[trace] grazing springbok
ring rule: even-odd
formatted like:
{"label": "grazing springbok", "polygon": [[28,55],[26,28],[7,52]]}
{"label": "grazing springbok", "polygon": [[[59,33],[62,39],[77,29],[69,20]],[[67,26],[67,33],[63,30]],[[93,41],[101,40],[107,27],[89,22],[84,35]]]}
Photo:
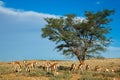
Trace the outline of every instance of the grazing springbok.
{"label": "grazing springbok", "polygon": [[25,64],[26,71],[30,71],[29,72],[36,67],[37,63],[35,60],[34,62],[30,62],[26,63]]}
{"label": "grazing springbok", "polygon": [[57,63],[53,63],[50,67],[51,71],[56,72],[57,72],[58,68],[58,63],[56,62]]}
{"label": "grazing springbok", "polygon": [[110,68],[106,68],[105,71],[106,72],[114,72],[114,69]]}
{"label": "grazing springbok", "polygon": [[83,62],[85,61],[81,61],[79,65],[78,64],[78,69],[80,69],[82,71],[86,69],[86,63]]}
{"label": "grazing springbok", "polygon": [[50,71],[51,62],[50,64],[50,62],[46,62],[44,65],[44,70],[46,71]]}
{"label": "grazing springbok", "polygon": [[116,71],[112,68],[111,67],[111,72],[115,72]]}
{"label": "grazing springbok", "polygon": [[94,70],[99,72],[102,71],[103,68],[97,65],[97,67],[96,65]]}
{"label": "grazing springbok", "polygon": [[54,63],[50,66],[50,70],[53,72],[54,76],[58,75],[58,70],[57,72],[59,65],[56,61],[56,63]]}
{"label": "grazing springbok", "polygon": [[21,66],[20,62],[14,61],[16,62],[12,62],[12,63],[14,67],[14,71],[16,72],[20,72],[22,69],[22,64]]}
{"label": "grazing springbok", "polygon": [[87,71],[88,69],[89,71],[90,67],[87,63],[86,68]]}
{"label": "grazing springbok", "polygon": [[73,63],[70,68],[70,71],[75,71],[76,69],[76,65],[77,64]]}

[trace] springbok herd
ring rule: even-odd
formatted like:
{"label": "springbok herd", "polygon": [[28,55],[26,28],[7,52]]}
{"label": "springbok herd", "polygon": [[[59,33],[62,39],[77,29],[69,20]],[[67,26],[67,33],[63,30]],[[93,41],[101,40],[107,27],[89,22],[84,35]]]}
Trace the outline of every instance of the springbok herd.
{"label": "springbok herd", "polygon": [[[49,71],[54,72],[58,74],[58,72],[60,65],[60,61],[59,63],[57,62],[51,63],[53,62],[47,61],[46,61],[42,64],[41,65],[37,63],[39,62],[35,61],[31,62],[23,61],[22,63],[20,62],[14,61],[16,62],[12,62],[13,68],[14,66],[14,71],[17,72],[19,72],[23,70],[23,69],[28,72],[32,71],[34,68],[37,68],[37,66],[42,66],[43,70],[47,72]],[[68,72],[80,71],[78,70],[82,71],[86,70],[90,70],[98,72],[115,72],[113,68],[112,67],[108,68],[97,65],[93,68],[92,66],[87,64],[83,61],[81,61],[78,66],[76,63],[71,64],[71,66],[69,66],[68,70],[70,71]]]}
{"label": "springbok herd", "polygon": [[[82,62],[79,62],[81,63],[77,66],[74,62],[71,66],[70,71],[80,70],[81,71],[88,70],[92,70],[90,65],[89,65],[85,63],[84,62],[83,60]],[[113,68],[103,68],[102,66],[96,65],[93,70],[93,71],[102,72],[102,71],[105,72],[115,72]]]}
{"label": "springbok herd", "polygon": [[[13,68],[14,66],[14,71],[17,72],[19,72],[23,70],[21,69],[25,69],[25,71],[29,72],[33,70],[35,68],[37,68],[35,67],[39,64],[35,61],[31,62],[23,61],[23,63],[21,63],[17,61],[13,62],[12,61]],[[57,71],[58,67],[58,63],[57,62],[52,64],[49,62],[44,62],[46,63],[42,65],[43,69],[43,70],[48,71],[58,72]]]}

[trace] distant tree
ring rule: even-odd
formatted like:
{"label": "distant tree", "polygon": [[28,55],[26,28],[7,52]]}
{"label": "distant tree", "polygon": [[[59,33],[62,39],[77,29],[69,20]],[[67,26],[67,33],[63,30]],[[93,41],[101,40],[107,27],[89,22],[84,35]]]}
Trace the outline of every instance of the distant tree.
{"label": "distant tree", "polygon": [[87,59],[85,58],[88,57],[92,57],[92,54],[98,54],[102,52],[100,51],[105,51],[107,47],[111,42],[111,38],[105,35],[109,34],[109,33],[111,29],[108,25],[109,22],[110,24],[111,18],[110,20],[109,16],[114,13],[114,10],[102,10],[104,11],[99,11],[95,13],[93,12],[86,11],[85,14],[85,18],[82,20],[78,17],[72,14],[64,16],[65,17],[55,18],[45,18],[45,19],[47,23],[45,27],[43,28],[42,29],[42,36],[43,38],[47,38],[52,41],[55,42],[56,42],[56,48],[58,51],[62,51],[63,55],[69,56],[73,57],[75,55],[78,59],[79,61]]}
{"label": "distant tree", "polygon": [[106,58],[100,55],[98,55],[94,57],[97,59],[104,59]]}

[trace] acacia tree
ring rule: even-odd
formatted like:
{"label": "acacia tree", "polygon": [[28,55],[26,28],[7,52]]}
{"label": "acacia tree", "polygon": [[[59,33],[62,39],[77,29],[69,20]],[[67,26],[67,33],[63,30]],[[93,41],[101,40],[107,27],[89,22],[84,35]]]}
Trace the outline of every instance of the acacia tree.
{"label": "acacia tree", "polygon": [[65,17],[55,18],[45,18],[45,20],[47,23],[45,27],[43,28],[42,29],[42,36],[43,38],[47,38],[52,41],[55,42],[56,42],[56,49],[59,51],[63,51],[61,52],[65,55],[73,56],[75,55],[78,59],[80,61],[85,60],[87,56],[88,57],[91,57],[93,53],[94,54],[98,54],[102,52],[100,51],[105,51],[107,47],[111,42],[111,38],[107,36],[106,35],[110,33],[111,28],[108,26],[108,22],[109,24],[111,20],[109,17],[110,15],[114,13],[114,10],[102,10],[104,11],[99,11],[95,13],[93,12],[86,11],[85,14],[85,18],[82,20],[78,17],[72,14],[64,16]]}

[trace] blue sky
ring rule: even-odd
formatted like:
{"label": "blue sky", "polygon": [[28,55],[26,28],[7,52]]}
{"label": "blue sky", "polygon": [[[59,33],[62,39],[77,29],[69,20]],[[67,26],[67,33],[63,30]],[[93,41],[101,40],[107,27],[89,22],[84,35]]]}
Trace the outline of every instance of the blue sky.
{"label": "blue sky", "polygon": [[105,9],[115,9],[115,14],[112,16],[110,17],[114,20],[110,23],[110,28],[111,26],[113,30],[112,30],[110,35],[113,39],[114,42],[109,46],[107,52],[106,52],[103,54],[102,55],[109,58],[120,58],[120,26],[119,28],[120,22],[120,11],[119,7],[120,5],[120,1],[118,0],[91,0],[93,1],[87,0],[0,0],[0,61],[6,61],[21,60],[25,59],[29,60],[34,59],[43,59],[52,60],[50,59],[64,60],[68,59],[68,58],[62,55],[55,50],[55,43],[52,42],[47,39],[45,39],[41,38],[41,28],[43,28],[44,27],[46,22],[44,20],[45,17],[52,17],[65,16],[63,15],[72,13],[75,14],[80,17],[84,17],[84,11],[94,11],[94,12]]}

